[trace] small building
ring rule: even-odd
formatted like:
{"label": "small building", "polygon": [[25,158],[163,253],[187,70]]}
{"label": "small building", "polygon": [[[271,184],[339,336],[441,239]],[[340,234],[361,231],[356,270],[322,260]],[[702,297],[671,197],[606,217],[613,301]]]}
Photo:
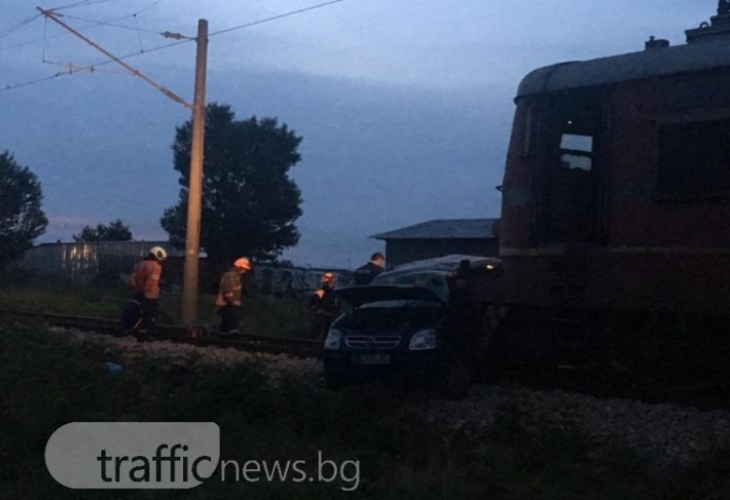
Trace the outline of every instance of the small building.
{"label": "small building", "polygon": [[496,257],[498,253],[498,242],[493,232],[493,227],[497,219],[453,219],[451,220],[434,220],[372,236],[371,238],[385,241],[386,247],[386,261],[388,268],[418,260],[433,258],[454,254]]}
{"label": "small building", "polygon": [[51,277],[61,278],[79,282],[92,282],[98,280],[100,276],[122,276],[131,272],[135,264],[146,255],[153,246],[161,246],[167,250],[168,258],[163,273],[167,279],[175,275],[175,268],[181,269],[185,251],[176,248],[167,241],[124,241],[120,242],[46,243],[27,249],[23,258],[13,263],[11,267]]}

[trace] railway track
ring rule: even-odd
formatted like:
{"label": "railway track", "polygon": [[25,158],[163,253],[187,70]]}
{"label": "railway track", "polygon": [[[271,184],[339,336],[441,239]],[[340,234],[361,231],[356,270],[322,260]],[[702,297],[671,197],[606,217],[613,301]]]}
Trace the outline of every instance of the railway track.
{"label": "railway track", "polygon": [[[230,339],[219,337],[209,332],[201,331],[189,331],[182,327],[167,325],[159,325],[155,340],[187,344],[204,347],[213,346],[224,348],[233,348],[245,351],[273,354],[285,354],[301,358],[322,358],[322,346],[320,342],[302,339],[286,338],[248,334],[239,334]],[[110,335],[118,335],[120,331],[118,321],[80,316],[70,316],[34,311],[0,309],[0,318],[14,319],[24,321],[39,321],[54,326]]]}
{"label": "railway track", "polygon": [[[705,384],[689,380],[680,386],[673,384],[650,384],[628,387],[615,381],[597,380],[592,374],[572,373],[561,370],[536,369],[523,366],[515,372],[511,370],[492,381],[501,384],[506,382],[515,383],[538,390],[551,390],[558,389],[590,395],[600,398],[616,398],[638,400],[650,403],[669,403],[706,410],[727,409],[730,396],[730,386],[726,384]],[[323,358],[322,344],[316,341],[248,334],[238,334],[234,339],[222,338],[208,332],[191,332],[182,327],[167,325],[159,325],[155,341],[166,341],[204,347],[232,348],[244,351],[272,354],[284,354],[300,358]],[[118,335],[120,331],[117,321],[97,318],[63,315],[34,311],[0,309],[0,318],[40,322],[54,326],[110,335]]]}

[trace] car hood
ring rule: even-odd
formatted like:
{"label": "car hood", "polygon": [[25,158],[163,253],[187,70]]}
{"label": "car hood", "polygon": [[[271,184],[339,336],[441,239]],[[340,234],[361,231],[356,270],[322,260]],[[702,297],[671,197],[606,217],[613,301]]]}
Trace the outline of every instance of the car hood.
{"label": "car hood", "polygon": [[398,300],[431,301],[441,303],[445,303],[439,295],[429,288],[413,286],[385,285],[369,285],[365,286],[349,287],[337,290],[338,295],[344,300],[353,306],[358,307],[365,304],[376,302]]}

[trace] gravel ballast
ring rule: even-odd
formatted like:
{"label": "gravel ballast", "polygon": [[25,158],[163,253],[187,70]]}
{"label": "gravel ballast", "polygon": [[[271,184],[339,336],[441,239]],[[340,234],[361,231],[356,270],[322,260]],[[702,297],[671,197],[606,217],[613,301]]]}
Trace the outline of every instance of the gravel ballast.
{"label": "gravel ballast", "polygon": [[430,400],[419,409],[428,420],[441,422],[455,428],[466,426],[485,429],[489,427],[506,407],[530,416],[568,425],[591,438],[598,444],[614,444],[632,449],[641,457],[663,465],[688,466],[705,456],[709,450],[730,444],[730,412],[717,410],[707,412],[665,404],[648,404],[636,401],[616,399],[599,399],[591,396],[560,391],[537,391],[514,385],[479,385],[472,387],[466,398],[460,401]]}
{"label": "gravel ballast", "polygon": [[201,347],[188,344],[168,342],[138,342],[134,337],[116,337],[62,328],[52,328],[51,332],[71,335],[74,340],[81,341],[87,341],[119,349],[123,354],[123,359],[117,361],[121,364],[128,362],[133,364],[136,358],[145,357],[187,361],[192,360],[196,363],[204,364],[229,366],[241,363],[257,364],[263,367],[270,379],[277,379],[286,374],[315,378],[321,376],[323,368],[319,360],[310,358],[306,359],[299,359],[283,354],[276,355],[263,353],[252,353],[232,348],[208,347]]}
{"label": "gravel ballast", "polygon": [[[586,395],[559,391],[532,390],[515,384],[488,385],[474,385],[465,398],[458,401],[449,401],[433,397],[424,402],[416,403],[416,411],[429,421],[441,423],[454,428],[466,427],[476,432],[487,429],[506,408],[513,409],[528,416],[565,424],[591,438],[598,444],[614,444],[632,449],[641,457],[664,466],[688,466],[705,456],[710,449],[730,446],[730,410],[703,411],[666,404],[648,404],[637,401],[617,399],[601,399]],[[186,360],[192,359],[197,363],[228,365],[239,363],[255,363],[262,367],[271,381],[292,375],[302,380],[318,383],[323,373],[322,363],[316,359],[299,359],[284,355],[251,353],[230,348],[203,347],[165,342],[138,342],[132,338],[120,338],[53,327],[52,332],[71,335],[74,340],[101,343],[122,350],[124,359],[116,361],[134,363],[134,359],[142,356]]]}

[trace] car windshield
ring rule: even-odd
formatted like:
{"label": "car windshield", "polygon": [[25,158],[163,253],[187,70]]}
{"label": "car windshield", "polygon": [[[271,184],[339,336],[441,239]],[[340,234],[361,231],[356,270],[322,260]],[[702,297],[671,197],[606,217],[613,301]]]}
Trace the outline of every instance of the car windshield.
{"label": "car windshield", "polygon": [[439,272],[416,272],[402,272],[384,273],[378,276],[372,281],[371,285],[387,285],[410,286],[415,286],[427,288],[433,291],[443,300],[448,302],[449,298],[449,291],[448,284],[443,274]]}

